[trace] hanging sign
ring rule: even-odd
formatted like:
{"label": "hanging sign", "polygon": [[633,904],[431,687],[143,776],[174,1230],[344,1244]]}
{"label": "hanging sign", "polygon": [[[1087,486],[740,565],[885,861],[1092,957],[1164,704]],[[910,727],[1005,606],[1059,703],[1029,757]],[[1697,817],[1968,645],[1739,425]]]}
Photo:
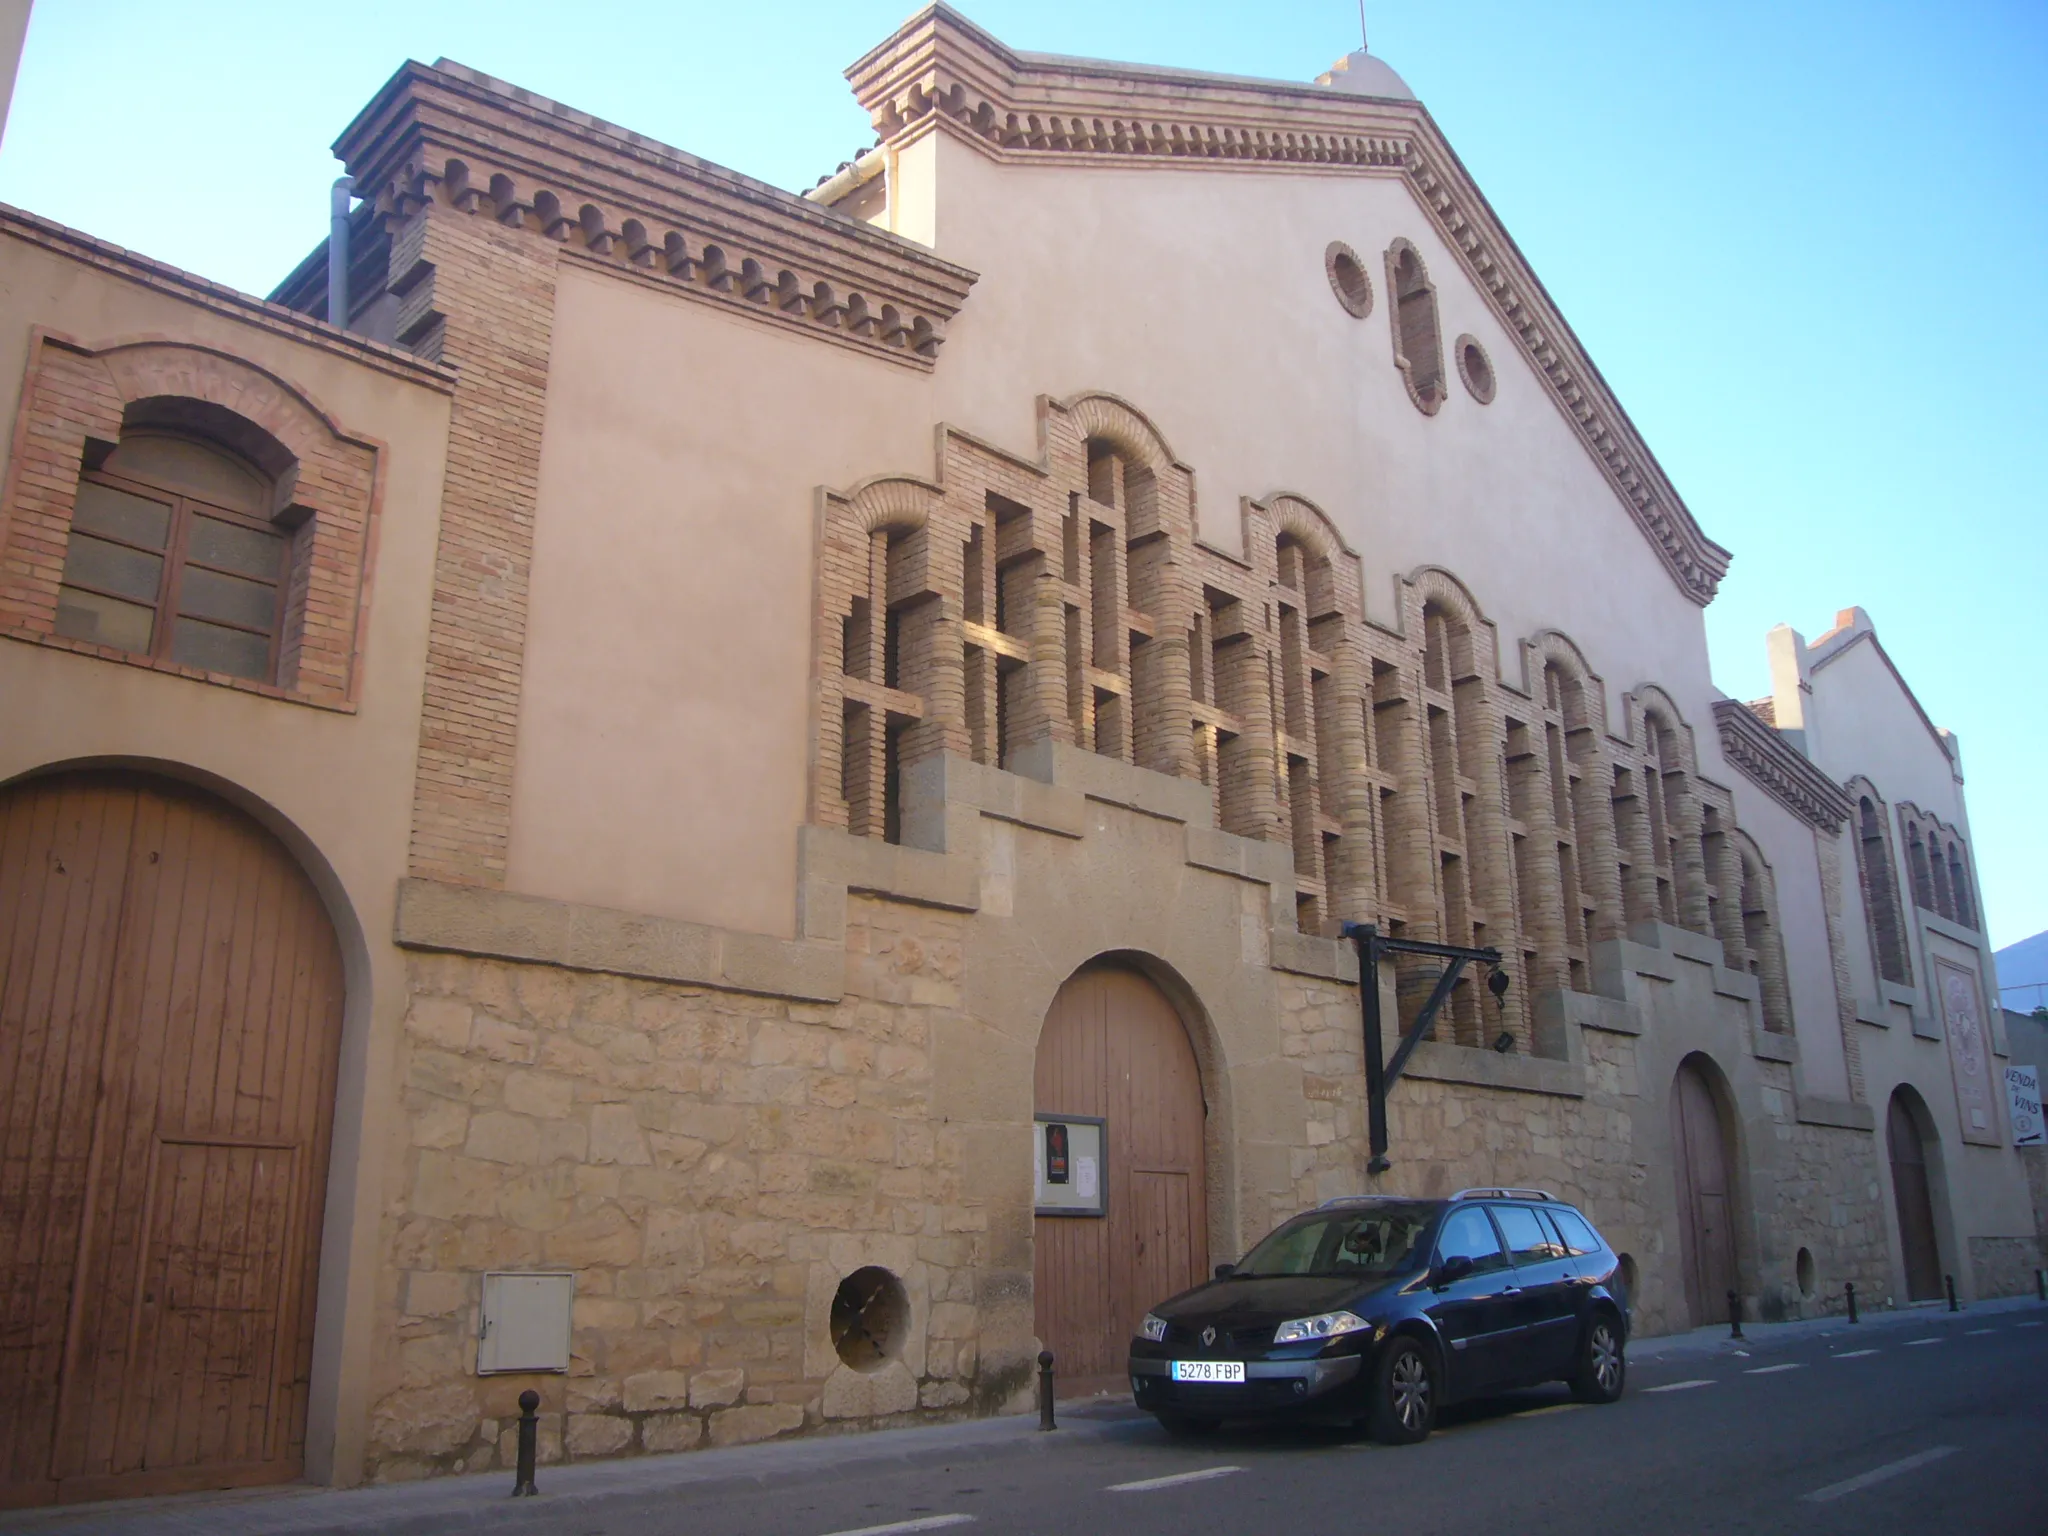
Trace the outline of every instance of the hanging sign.
{"label": "hanging sign", "polygon": [[1106,1214],[1106,1123],[1101,1117],[1039,1115],[1034,1122],[1034,1176],[1036,1214],[1043,1216],[1102,1216]]}
{"label": "hanging sign", "polygon": [[2004,1070],[2015,1147],[2048,1146],[2048,1128],[2044,1128],[2040,1069],[2033,1065],[2008,1064]]}

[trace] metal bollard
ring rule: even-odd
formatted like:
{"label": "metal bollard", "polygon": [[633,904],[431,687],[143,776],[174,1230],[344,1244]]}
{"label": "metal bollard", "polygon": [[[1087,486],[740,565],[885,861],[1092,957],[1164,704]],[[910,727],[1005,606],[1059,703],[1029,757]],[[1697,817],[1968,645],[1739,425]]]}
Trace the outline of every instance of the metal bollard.
{"label": "metal bollard", "polygon": [[1953,1313],[1959,1310],[1956,1294],[1954,1276],[1950,1274],[1944,1276],[1946,1293],[1949,1312]]}
{"label": "metal bollard", "polygon": [[1845,1283],[1845,1292],[1848,1321],[1853,1325],[1859,1322],[1855,1287],[1853,1281]]}
{"label": "metal bollard", "polygon": [[2036,1272],[2037,1290],[2037,1298],[2048,1303],[2048,1269],[2037,1268]]}
{"label": "metal bollard", "polygon": [[1738,1292],[1731,1290],[1727,1293],[1730,1325],[1730,1338],[1741,1339],[1745,1337],[1742,1328],[1742,1303]]}
{"label": "metal bollard", "polygon": [[541,1398],[537,1391],[528,1389],[519,1396],[521,1415],[519,1423],[516,1479],[512,1497],[537,1496],[535,1473],[537,1454],[537,1411]]}
{"label": "metal bollard", "polygon": [[1054,1409],[1054,1354],[1049,1351],[1041,1351],[1038,1357],[1040,1371],[1039,1394],[1040,1419],[1039,1430],[1052,1432],[1056,1427]]}

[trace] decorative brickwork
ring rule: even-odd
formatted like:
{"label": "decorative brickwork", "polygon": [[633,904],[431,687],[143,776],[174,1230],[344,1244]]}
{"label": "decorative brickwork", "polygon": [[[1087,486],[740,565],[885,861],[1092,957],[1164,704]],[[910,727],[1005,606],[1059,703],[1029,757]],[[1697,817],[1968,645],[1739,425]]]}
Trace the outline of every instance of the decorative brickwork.
{"label": "decorative brickwork", "polygon": [[1003,162],[1324,175],[1377,175],[1403,178],[1549,391],[1683,592],[1702,606],[1711,600],[1728,563],[1729,552],[1707,538],[1450,148],[1419,103],[1372,99],[1326,87],[1220,79],[1014,52],[943,4],[921,12],[847,70],[857,96],[886,144],[902,148],[935,129]]}
{"label": "decorative brickwork", "polygon": [[[125,340],[96,348],[40,332],[31,347],[0,518],[0,634],[285,699],[340,709],[353,708],[378,500],[379,445],[346,434],[294,385],[255,365],[210,347],[151,339]],[[274,682],[233,677],[55,634],[58,594],[79,480],[90,453],[111,450],[126,426],[196,407],[216,408],[215,429],[233,434],[233,446],[259,463],[279,489],[278,523],[296,531],[279,671]]]}
{"label": "decorative brickwork", "polygon": [[1725,699],[1716,701],[1713,707],[1724,758],[1794,814],[1827,835],[1837,835],[1850,817],[1852,806],[1846,793],[1743,704]]}
{"label": "decorative brickwork", "polygon": [[[890,476],[822,494],[812,821],[862,835],[932,847],[903,798],[906,775],[948,753],[1000,768],[1049,741],[1206,784],[1220,829],[1290,849],[1298,931],[1332,937],[1346,920],[1374,921],[1411,936],[1502,949],[1513,983],[1501,1019],[1522,1049],[1534,1048],[1536,1000],[1549,992],[1590,987],[1590,945],[1652,920],[1721,940],[1729,967],[1761,978],[1767,1027],[1791,1028],[1769,871],[1737,850],[1732,799],[1699,778],[1690,734],[1669,696],[1649,685],[1629,697],[1622,731],[1607,730],[1603,688],[1565,637],[1549,633],[1523,653],[1524,688],[1502,679],[1495,634],[1472,595],[1448,572],[1426,567],[1398,584],[1398,631],[1364,621],[1360,564],[1319,508],[1291,492],[1243,504],[1244,560],[1195,542],[1193,475],[1139,411],[1107,394],[1039,402],[1040,454],[1034,463],[942,427],[935,480]],[[1448,1002],[1449,1035],[1462,1045],[1491,1044],[1475,983],[1465,981]],[[1422,963],[1400,973],[1404,990],[1426,989],[1435,969]]]}
{"label": "decorative brickwork", "polygon": [[1907,852],[1911,889],[1917,906],[1973,931],[1980,926],[1966,840],[1955,828],[1909,802],[1901,802],[1898,812]]}

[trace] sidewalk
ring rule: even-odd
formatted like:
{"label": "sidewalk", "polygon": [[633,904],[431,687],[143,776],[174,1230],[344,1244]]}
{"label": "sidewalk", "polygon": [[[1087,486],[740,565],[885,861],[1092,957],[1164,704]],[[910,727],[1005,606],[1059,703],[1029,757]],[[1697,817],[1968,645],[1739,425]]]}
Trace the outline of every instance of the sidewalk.
{"label": "sidewalk", "polygon": [[[403,1536],[487,1528],[565,1530],[564,1520],[596,1516],[607,1509],[717,1484],[802,1480],[849,1467],[944,1465],[996,1449],[1048,1455],[1074,1443],[1144,1433],[1151,1421],[1123,1399],[1107,1397],[1061,1404],[1059,1433],[1039,1436],[1035,1415],[1016,1415],[894,1430],[826,1434],[744,1447],[541,1467],[536,1499],[510,1499],[511,1472],[499,1471],[413,1483],[340,1490],[306,1486],[221,1492],[0,1513],[0,1532],[40,1536]],[[1867,1314],[1856,1326],[1839,1317],[1744,1326],[1745,1340],[1732,1340],[1725,1325],[1630,1343],[1633,1362],[1746,1355],[1817,1337],[1885,1335],[1903,1329],[1936,1330],[2006,1313],[2048,1309],[2031,1297],[1978,1303],[1953,1315],[1936,1305]]]}

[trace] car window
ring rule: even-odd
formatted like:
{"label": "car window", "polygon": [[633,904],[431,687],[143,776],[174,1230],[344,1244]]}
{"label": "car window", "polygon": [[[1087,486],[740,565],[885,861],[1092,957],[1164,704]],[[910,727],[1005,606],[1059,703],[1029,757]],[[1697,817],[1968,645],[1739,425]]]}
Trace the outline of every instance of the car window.
{"label": "car window", "polygon": [[1366,1276],[1399,1274],[1420,1264],[1416,1248],[1435,1214],[1435,1206],[1417,1202],[1389,1202],[1345,1206],[1307,1216],[1280,1228],[1252,1250],[1237,1268],[1237,1274],[1256,1276],[1297,1275]]}
{"label": "car window", "polygon": [[1472,1261],[1475,1274],[1505,1268],[1509,1262],[1483,1206],[1461,1206],[1447,1218],[1437,1244],[1437,1263],[1441,1265],[1456,1257],[1466,1257]]}
{"label": "car window", "polygon": [[1539,1264],[1563,1258],[1565,1252],[1531,1206],[1501,1205],[1490,1208],[1515,1263],[1519,1265]]}
{"label": "car window", "polygon": [[1546,1211],[1556,1223],[1569,1251],[1575,1255],[1599,1252],[1603,1244],[1586,1221],[1571,1209],[1552,1207]]}

